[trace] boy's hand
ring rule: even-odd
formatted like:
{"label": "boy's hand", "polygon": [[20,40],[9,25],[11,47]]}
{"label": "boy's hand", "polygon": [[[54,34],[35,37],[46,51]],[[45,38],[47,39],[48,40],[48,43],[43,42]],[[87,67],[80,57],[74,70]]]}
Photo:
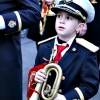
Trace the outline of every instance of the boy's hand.
{"label": "boy's hand", "polygon": [[54,100],[65,100],[67,99],[63,96],[65,95],[62,95],[58,93],[57,94],[57,95]]}
{"label": "boy's hand", "polygon": [[47,78],[46,75],[45,71],[42,69],[40,69],[40,70],[36,72],[35,79],[34,77],[35,82],[39,82],[40,83],[45,82]]}

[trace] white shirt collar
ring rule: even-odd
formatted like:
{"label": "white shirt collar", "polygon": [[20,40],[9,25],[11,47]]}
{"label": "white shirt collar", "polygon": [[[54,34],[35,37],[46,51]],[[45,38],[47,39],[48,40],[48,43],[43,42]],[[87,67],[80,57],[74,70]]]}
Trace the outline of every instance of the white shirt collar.
{"label": "white shirt collar", "polygon": [[54,46],[59,45],[67,46],[65,45],[68,44],[69,46],[70,47],[76,36],[75,34],[75,36],[71,38],[68,42],[60,44],[58,43],[57,36],[55,38]]}
{"label": "white shirt collar", "polygon": [[66,46],[68,43],[69,47],[68,47],[61,52],[62,57],[64,55],[67,50],[68,52],[68,50],[72,44],[72,43],[74,40],[76,36],[75,34],[75,36],[71,38],[68,42],[61,44],[58,43],[57,36],[55,37],[54,48],[55,52],[54,53],[54,57],[52,58],[54,58],[57,52],[57,46],[55,45],[61,45]]}

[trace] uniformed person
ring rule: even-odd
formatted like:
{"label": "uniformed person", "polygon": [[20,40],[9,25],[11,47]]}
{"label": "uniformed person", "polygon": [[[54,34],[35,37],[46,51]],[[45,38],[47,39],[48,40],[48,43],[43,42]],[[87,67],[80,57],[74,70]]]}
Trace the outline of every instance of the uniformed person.
{"label": "uniformed person", "polygon": [[0,100],[22,100],[22,61],[21,50],[20,35],[19,37],[20,33],[21,30],[29,27],[40,21],[41,15],[40,16],[41,9],[39,5],[38,0],[0,0]]}
{"label": "uniformed person", "polygon": [[[57,5],[51,9],[56,14],[55,29],[57,33],[57,36],[50,40],[41,42],[36,58],[35,63],[35,65],[30,72],[30,74],[28,82],[28,91],[27,95],[29,96],[33,92],[32,91],[38,94],[40,93],[32,88],[32,86],[35,87],[36,85],[35,83],[39,82],[41,83],[46,81],[47,79],[46,73],[45,72],[43,68],[46,66],[44,65],[49,63],[50,56],[53,48],[55,51],[52,58],[53,62],[52,60],[53,63],[57,63],[61,68],[63,72],[63,82],[62,80],[57,94],[54,100],[87,100],[91,98],[98,92],[99,84],[99,70],[98,66],[96,53],[89,50],[96,49],[96,47],[90,47],[94,45],[89,43],[86,41],[82,41],[85,39],[78,38],[78,36],[77,31],[78,31],[83,27],[85,23],[88,23],[93,21],[95,15],[95,11],[93,6],[92,5],[89,1],[90,0],[64,0],[60,1],[58,5]],[[55,78],[55,73],[53,72],[51,72],[51,74],[48,79],[48,81],[47,83],[52,86],[53,83]],[[30,100],[33,100],[31,99],[35,97],[34,96],[30,96]],[[31,90],[31,93],[30,94],[28,94],[30,92]],[[79,40],[81,41],[76,41]],[[33,78],[32,76],[33,74]]]}
{"label": "uniformed person", "polygon": [[[43,25],[46,27],[42,29],[44,30],[41,32],[40,31],[40,22],[38,23],[34,26],[28,28],[27,37],[30,39],[34,40],[36,43],[37,51],[39,46],[38,43],[39,41],[49,38],[56,35],[54,27],[55,16],[53,16],[49,15],[49,17],[46,13],[45,16],[46,14],[46,19],[45,24],[47,25]],[[54,3],[54,0],[45,0],[41,1],[43,0],[39,0],[40,6],[42,8],[43,8],[43,4],[45,1],[46,7],[48,4],[48,7],[52,5]],[[41,21],[43,21],[42,14],[41,16]],[[55,0],[55,1],[59,1],[60,0]],[[48,10],[47,11],[48,13]]]}

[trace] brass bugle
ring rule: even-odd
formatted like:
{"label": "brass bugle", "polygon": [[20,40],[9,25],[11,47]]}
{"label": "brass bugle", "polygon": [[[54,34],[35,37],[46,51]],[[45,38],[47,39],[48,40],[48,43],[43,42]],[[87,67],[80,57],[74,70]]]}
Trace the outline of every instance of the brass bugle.
{"label": "brass bugle", "polygon": [[[48,90],[51,88],[48,87],[51,87],[47,85],[47,81],[43,83],[37,83],[35,89],[35,91],[39,92],[37,93],[35,92],[32,93],[32,95],[29,100],[39,100],[39,94],[38,93],[42,93],[41,94],[41,98],[42,96],[43,100],[54,100],[54,99],[56,96],[59,89],[60,84],[62,79],[62,70],[60,66],[58,64],[54,63],[49,63],[51,64],[47,64],[44,68],[45,72],[47,73],[47,77],[48,77],[51,71],[55,71],[56,75],[56,77],[53,85],[51,90]],[[48,89],[47,92],[46,92],[45,88],[50,88]],[[48,92],[49,91],[49,94]]]}
{"label": "brass bugle", "polygon": [[98,2],[95,0],[91,0],[89,1],[93,4],[96,4]]}
{"label": "brass bugle", "polygon": [[37,93],[36,92],[33,92],[30,98],[28,99],[31,100],[39,100],[39,94],[38,93],[40,93],[41,93],[41,98],[42,96],[43,100],[54,100],[54,99],[56,96],[59,89],[60,84],[62,79],[62,71],[61,67],[57,64],[56,63],[52,63],[53,56],[55,51],[56,50],[52,49],[52,54],[50,56],[49,64],[48,64],[44,67],[44,71],[45,71],[47,75],[47,79],[48,79],[49,76],[52,70],[53,71],[57,74],[56,75],[53,86],[52,85],[52,89],[51,87],[48,83],[47,85],[47,81],[46,79],[46,82],[42,83],[37,83],[35,89],[35,91],[39,92]]}

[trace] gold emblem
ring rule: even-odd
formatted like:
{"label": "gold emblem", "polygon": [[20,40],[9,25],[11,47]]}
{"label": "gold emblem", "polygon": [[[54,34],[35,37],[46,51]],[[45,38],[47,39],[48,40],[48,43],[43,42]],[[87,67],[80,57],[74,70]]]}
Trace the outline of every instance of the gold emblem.
{"label": "gold emblem", "polygon": [[[29,85],[29,88],[32,83],[32,81],[36,73],[35,71],[32,71],[30,77],[29,78],[29,82],[28,87]],[[33,82],[33,84],[34,84],[34,83]]]}
{"label": "gold emblem", "polygon": [[66,4],[67,3],[70,3],[74,0],[64,0]]}
{"label": "gold emblem", "polygon": [[72,48],[72,51],[76,51],[76,48]]}
{"label": "gold emblem", "polygon": [[11,29],[12,28],[16,26],[16,21],[11,20],[12,21],[9,21],[8,25]]}

